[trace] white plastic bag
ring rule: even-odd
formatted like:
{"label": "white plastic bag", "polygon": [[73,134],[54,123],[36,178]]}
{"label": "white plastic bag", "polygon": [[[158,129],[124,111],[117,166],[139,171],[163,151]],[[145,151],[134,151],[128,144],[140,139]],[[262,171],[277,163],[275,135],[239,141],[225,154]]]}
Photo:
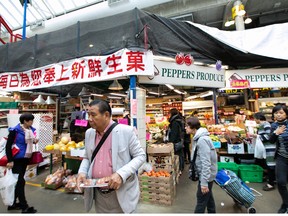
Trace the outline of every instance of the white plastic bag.
{"label": "white plastic bag", "polygon": [[4,205],[8,205],[9,206],[13,205],[15,193],[14,194],[16,184],[18,180],[18,175],[20,174],[14,174],[12,173],[12,169],[7,169],[6,172],[5,176],[1,177],[0,180],[0,192]]}
{"label": "white plastic bag", "polygon": [[255,144],[254,157],[260,159],[266,159],[266,150],[264,145],[261,140],[259,135],[258,134],[255,142]]}

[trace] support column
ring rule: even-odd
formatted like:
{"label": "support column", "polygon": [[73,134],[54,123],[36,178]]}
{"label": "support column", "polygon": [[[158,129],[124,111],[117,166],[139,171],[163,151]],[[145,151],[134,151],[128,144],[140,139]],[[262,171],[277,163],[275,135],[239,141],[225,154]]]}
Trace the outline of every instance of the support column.
{"label": "support column", "polygon": [[[130,76],[130,112],[131,114],[133,102],[133,101],[131,100],[136,99],[136,76],[134,75],[132,76]],[[133,127],[137,128],[137,118],[136,118],[130,114],[132,122],[131,120],[131,126],[135,126]]]}
{"label": "support column", "polygon": [[238,0],[234,2],[232,10],[232,17],[235,21],[236,31],[245,30],[245,25],[243,16],[238,14],[238,11],[243,10],[244,10],[244,6],[241,1]]}

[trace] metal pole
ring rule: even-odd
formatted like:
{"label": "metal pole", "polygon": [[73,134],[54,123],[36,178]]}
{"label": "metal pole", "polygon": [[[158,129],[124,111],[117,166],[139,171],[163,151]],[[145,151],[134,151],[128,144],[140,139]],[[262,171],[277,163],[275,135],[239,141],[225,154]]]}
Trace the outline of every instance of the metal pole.
{"label": "metal pole", "polygon": [[214,107],[213,105],[214,110],[214,114],[215,124],[218,124],[219,123],[218,120],[217,105],[217,99],[216,90],[214,87],[213,92],[213,103]]}
{"label": "metal pole", "polygon": [[24,0],[24,11],[23,20],[22,35],[22,40],[25,40],[26,38],[26,18],[27,4],[27,0]]}

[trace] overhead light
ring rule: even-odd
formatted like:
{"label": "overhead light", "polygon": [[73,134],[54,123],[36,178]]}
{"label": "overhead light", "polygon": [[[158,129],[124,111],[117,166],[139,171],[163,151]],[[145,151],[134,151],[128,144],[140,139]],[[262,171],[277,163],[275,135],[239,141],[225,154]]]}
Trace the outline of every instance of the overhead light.
{"label": "overhead light", "polygon": [[119,80],[114,80],[111,85],[110,85],[108,89],[111,90],[122,90],[123,89],[122,85],[117,81]]}
{"label": "overhead light", "polygon": [[71,96],[69,92],[65,97],[66,98],[71,98]]}
{"label": "overhead light", "polygon": [[119,100],[123,98],[119,97],[113,96],[107,96],[107,98],[112,99],[119,99]]}
{"label": "overhead light", "polygon": [[99,94],[91,93],[91,95],[98,97],[103,97],[104,95],[103,94]]}
{"label": "overhead light", "polygon": [[188,100],[199,98],[198,97],[197,95],[193,95],[188,97],[185,99]]}
{"label": "overhead light", "polygon": [[181,91],[177,89],[173,89],[173,91],[179,94],[183,94],[183,92],[181,92]]}
{"label": "overhead light", "polygon": [[33,102],[34,103],[41,104],[45,104],[46,103],[42,96],[43,95],[39,95]]}
{"label": "overhead light", "polygon": [[91,95],[91,93],[84,87],[82,87],[82,89],[80,93],[79,92],[78,96],[84,96]]}
{"label": "overhead light", "polygon": [[230,26],[235,24],[235,21],[233,20],[227,20],[225,23],[225,27],[230,27]]}
{"label": "overhead light", "polygon": [[253,21],[252,20],[251,18],[247,17],[244,22],[245,24],[249,24]]}
{"label": "overhead light", "polygon": [[46,102],[44,103],[49,104],[56,104],[56,103],[52,98],[51,96],[48,96]]}
{"label": "overhead light", "polygon": [[156,92],[149,91],[148,93],[150,94],[157,95],[159,96],[160,94]]}
{"label": "overhead light", "polygon": [[169,84],[165,84],[169,89],[173,90],[175,88],[173,86]]}
{"label": "overhead light", "polygon": [[208,92],[201,93],[199,96],[202,98],[213,95],[213,91],[206,91]]}
{"label": "overhead light", "polygon": [[126,94],[116,93],[108,93],[115,96],[117,96],[126,97],[127,95]]}

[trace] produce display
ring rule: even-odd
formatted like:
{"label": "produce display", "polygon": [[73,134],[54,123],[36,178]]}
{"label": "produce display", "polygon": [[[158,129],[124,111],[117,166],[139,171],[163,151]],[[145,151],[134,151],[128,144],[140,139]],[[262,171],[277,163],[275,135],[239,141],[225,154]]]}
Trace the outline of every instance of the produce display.
{"label": "produce display", "polygon": [[61,185],[62,183],[62,179],[65,174],[65,171],[63,167],[60,167],[56,172],[47,176],[45,180],[45,184],[48,185]]}
{"label": "produce display", "polygon": [[163,170],[157,171],[152,170],[148,172],[143,172],[142,176],[158,177],[162,176],[163,177],[170,177],[170,173],[167,171]]}
{"label": "produce display", "polygon": [[59,167],[56,172],[47,176],[44,183],[45,188],[54,189],[56,189],[62,186],[64,186],[66,192],[68,192],[79,193],[79,192],[76,186],[77,186],[77,181],[76,183],[77,175],[78,174],[73,174],[71,169],[64,169],[63,167]]}
{"label": "produce display", "polygon": [[58,143],[56,143],[48,145],[45,146],[45,150],[49,151],[54,150],[59,150],[63,152],[70,151],[71,149],[80,148],[84,147],[84,141],[81,141],[77,143],[74,141],[68,141],[70,140],[66,137],[62,137]]}

